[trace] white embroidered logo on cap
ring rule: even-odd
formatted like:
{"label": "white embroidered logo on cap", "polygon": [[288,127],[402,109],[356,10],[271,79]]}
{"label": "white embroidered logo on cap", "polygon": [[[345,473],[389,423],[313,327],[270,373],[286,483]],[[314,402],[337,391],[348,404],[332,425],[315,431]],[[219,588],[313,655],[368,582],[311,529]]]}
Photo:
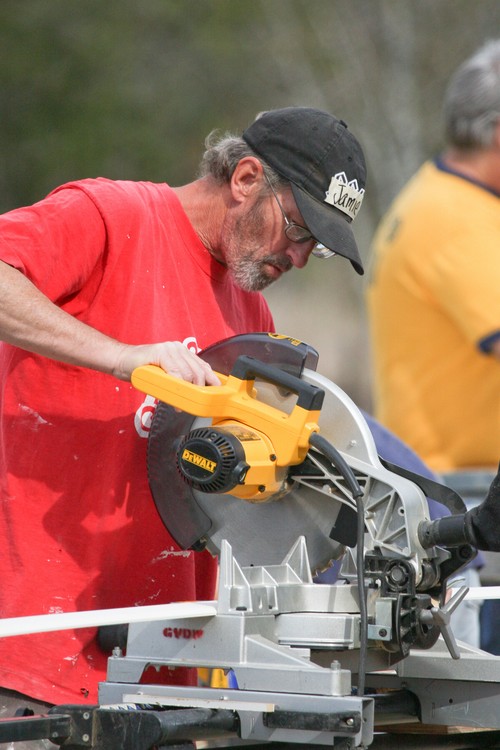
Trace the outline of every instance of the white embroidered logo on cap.
{"label": "white embroidered logo on cap", "polygon": [[365,191],[359,188],[356,178],[349,182],[344,171],[334,175],[331,180],[328,190],[326,193],[325,201],[354,219],[356,216],[361,206]]}

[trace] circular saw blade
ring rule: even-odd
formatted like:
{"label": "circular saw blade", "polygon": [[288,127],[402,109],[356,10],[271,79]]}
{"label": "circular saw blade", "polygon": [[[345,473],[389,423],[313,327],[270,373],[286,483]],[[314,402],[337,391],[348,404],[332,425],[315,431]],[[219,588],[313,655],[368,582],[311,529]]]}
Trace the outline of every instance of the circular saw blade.
{"label": "circular saw blade", "polygon": [[[181,438],[191,430],[211,422],[175,410],[162,402],[155,409],[148,448],[148,472],[153,498],[164,523],[173,537],[182,548],[196,548],[200,542],[217,555],[224,539],[232,546],[237,561],[243,566],[280,564],[300,535],[305,537],[312,572],[323,570],[344,552],[344,545],[329,536],[336,524],[342,509],[348,508],[352,520],[354,515],[352,499],[340,476],[333,468],[316,459],[310,451],[314,472],[294,476],[292,466],[290,488],[285,494],[262,503],[251,503],[228,494],[211,494],[193,490],[183,480],[176,466],[176,449]],[[358,453],[358,457],[366,460],[368,430],[355,406],[341,390],[327,379],[312,370],[304,369],[300,377],[325,390],[325,400],[319,420],[321,434],[341,450],[349,449]],[[292,409],[296,399],[295,394],[288,394],[273,385],[259,381],[256,385],[260,399],[285,411]]]}

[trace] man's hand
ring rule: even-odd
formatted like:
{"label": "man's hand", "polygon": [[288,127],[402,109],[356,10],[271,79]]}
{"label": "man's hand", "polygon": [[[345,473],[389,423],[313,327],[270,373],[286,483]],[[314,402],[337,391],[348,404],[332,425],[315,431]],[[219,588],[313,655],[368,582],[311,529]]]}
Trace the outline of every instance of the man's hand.
{"label": "man's hand", "polygon": [[175,341],[148,345],[134,346],[122,345],[117,361],[112,373],[116,377],[122,380],[130,381],[132,371],[139,366],[151,364],[159,366],[170,374],[197,385],[220,385],[220,381],[208,363],[189,350],[181,342]]}

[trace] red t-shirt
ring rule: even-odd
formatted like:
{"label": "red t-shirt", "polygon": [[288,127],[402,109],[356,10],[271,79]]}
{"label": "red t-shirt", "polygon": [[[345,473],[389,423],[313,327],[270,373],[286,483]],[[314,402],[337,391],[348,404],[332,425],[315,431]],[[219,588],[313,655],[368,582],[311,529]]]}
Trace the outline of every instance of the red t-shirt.
{"label": "red t-shirt", "polygon": [[[164,527],[151,499],[146,470],[147,427],[155,403],[131,386],[108,375],[55,362],[0,343],[1,444],[0,449],[1,512],[0,517],[0,617],[165,603],[169,601],[212,598],[217,565],[208,553],[180,552]],[[0,259],[19,269],[60,307],[112,337],[132,345],[178,339],[195,352],[236,333],[274,330],[271,315],[261,294],[242,292],[201,243],[173,191],[165,184],[108,181],[102,178],[66,184],[32,207],[18,209],[0,217]],[[97,683],[105,678],[107,656],[97,646],[94,628],[0,639],[0,685],[52,703],[96,701]]]}

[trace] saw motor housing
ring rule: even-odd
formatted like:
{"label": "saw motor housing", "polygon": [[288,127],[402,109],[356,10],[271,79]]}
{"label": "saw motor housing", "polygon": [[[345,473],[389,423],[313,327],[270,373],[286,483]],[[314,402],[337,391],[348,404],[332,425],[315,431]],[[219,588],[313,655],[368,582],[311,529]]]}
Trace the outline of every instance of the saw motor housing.
{"label": "saw motor housing", "polygon": [[[173,407],[199,417],[210,416],[212,421],[210,426],[194,429],[182,437],[176,453],[177,467],[184,481],[194,489],[207,493],[228,494],[252,502],[261,502],[277,496],[284,488],[289,467],[301,464],[307,456],[310,434],[319,431],[318,421],[324,395],[321,389],[277,368],[242,354],[237,360],[229,376],[218,373],[222,386],[197,386],[169,375],[158,367],[149,365],[135,369],[132,378],[133,385]],[[296,395],[297,401],[289,414],[260,400],[254,385],[257,377]]]}
{"label": "saw motor housing", "polygon": [[278,467],[274,447],[268,437],[260,432],[235,422],[224,421],[216,426],[195,429],[182,439],[177,454],[177,465],[183,479],[194,489],[209,493],[228,493],[246,500],[257,502],[265,500],[279,492],[283,486],[287,475],[286,467]]}

